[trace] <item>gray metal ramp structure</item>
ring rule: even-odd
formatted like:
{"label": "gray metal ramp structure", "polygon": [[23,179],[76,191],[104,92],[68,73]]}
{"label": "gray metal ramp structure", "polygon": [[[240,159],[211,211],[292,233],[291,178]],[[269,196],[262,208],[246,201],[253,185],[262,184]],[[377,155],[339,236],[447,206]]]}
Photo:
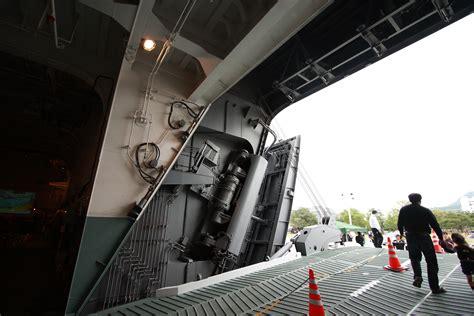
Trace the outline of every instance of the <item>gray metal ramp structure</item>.
{"label": "gray metal ramp structure", "polygon": [[[465,280],[455,255],[438,255],[440,269],[439,278],[448,293],[441,295],[432,295],[426,283],[419,289],[412,287],[412,272],[396,273],[387,271],[382,268],[388,261],[387,249],[353,247],[325,251],[207,286],[176,296],[144,299],[99,312],[95,315],[161,315],[165,314],[184,315],[232,315],[261,313],[266,314],[294,315],[307,313],[308,291],[308,266],[314,269],[327,315],[401,315],[406,314],[427,315],[431,314],[454,315],[474,314],[474,295]],[[404,251],[397,251],[400,261],[408,263],[408,253]]]}

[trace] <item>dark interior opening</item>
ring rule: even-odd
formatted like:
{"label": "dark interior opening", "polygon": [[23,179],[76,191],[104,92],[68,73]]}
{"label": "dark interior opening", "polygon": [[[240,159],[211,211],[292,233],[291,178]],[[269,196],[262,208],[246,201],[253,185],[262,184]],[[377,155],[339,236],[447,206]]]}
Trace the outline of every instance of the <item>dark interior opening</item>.
{"label": "dark interior opening", "polygon": [[94,89],[99,80],[102,88],[104,84],[113,89],[113,79],[100,77],[91,85],[76,77],[56,69],[21,58],[1,53],[0,64],[0,99],[2,104],[0,108],[2,143],[0,170],[0,249],[2,256],[0,263],[0,300],[1,312],[17,315],[21,314],[47,315],[63,313],[81,236],[108,109]]}

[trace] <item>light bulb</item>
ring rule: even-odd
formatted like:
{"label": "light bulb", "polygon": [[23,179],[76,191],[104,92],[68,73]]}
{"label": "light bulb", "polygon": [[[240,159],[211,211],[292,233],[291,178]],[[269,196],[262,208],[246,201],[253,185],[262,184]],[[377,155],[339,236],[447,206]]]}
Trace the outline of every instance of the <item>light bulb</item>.
{"label": "light bulb", "polygon": [[154,50],[156,46],[156,42],[153,40],[149,39],[145,39],[142,45],[144,50],[149,51],[150,51]]}

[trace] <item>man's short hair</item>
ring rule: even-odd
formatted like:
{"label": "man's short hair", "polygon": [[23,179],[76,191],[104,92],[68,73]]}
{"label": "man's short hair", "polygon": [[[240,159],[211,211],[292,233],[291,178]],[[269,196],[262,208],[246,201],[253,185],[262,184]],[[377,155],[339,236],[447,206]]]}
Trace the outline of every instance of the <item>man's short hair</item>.
{"label": "man's short hair", "polygon": [[372,210],[372,214],[376,214],[378,212],[376,210]]}
{"label": "man's short hair", "polygon": [[411,203],[420,203],[422,199],[422,198],[421,194],[417,193],[412,193],[408,195],[408,198]]}

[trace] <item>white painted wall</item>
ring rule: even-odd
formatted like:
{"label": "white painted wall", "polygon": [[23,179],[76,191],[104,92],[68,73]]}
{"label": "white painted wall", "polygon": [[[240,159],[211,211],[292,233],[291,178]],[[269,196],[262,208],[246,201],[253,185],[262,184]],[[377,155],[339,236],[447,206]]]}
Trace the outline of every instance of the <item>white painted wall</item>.
{"label": "white painted wall", "polygon": [[[187,97],[208,109],[211,103],[224,93],[246,74],[327,6],[332,0],[281,0],[262,18],[252,30],[223,61],[219,61],[194,44],[178,37],[179,48],[197,58],[208,76],[193,92],[188,85],[195,81],[176,69],[164,69],[160,71],[152,88],[155,98],[150,104],[150,112],[152,116],[152,126],[149,140],[155,142],[163,138],[159,145],[161,152],[160,163],[168,169],[173,163],[184,144],[179,138],[179,131],[170,131],[167,122],[171,100]],[[138,175],[132,166],[127,155],[130,131],[133,127],[134,136],[129,144],[134,148],[138,144],[147,140],[147,129],[132,123],[131,115],[143,103],[146,81],[152,65],[140,57],[140,40],[146,36],[164,39],[166,30],[151,11],[154,0],[142,0],[138,6],[129,41],[118,79],[115,93],[88,211],[88,216],[108,217],[125,216],[135,203],[143,197],[148,186]],[[120,9],[116,7],[112,11],[108,10],[115,16],[123,16],[114,11]],[[88,5],[95,6],[93,1]],[[188,123],[183,129],[189,128]]]}

